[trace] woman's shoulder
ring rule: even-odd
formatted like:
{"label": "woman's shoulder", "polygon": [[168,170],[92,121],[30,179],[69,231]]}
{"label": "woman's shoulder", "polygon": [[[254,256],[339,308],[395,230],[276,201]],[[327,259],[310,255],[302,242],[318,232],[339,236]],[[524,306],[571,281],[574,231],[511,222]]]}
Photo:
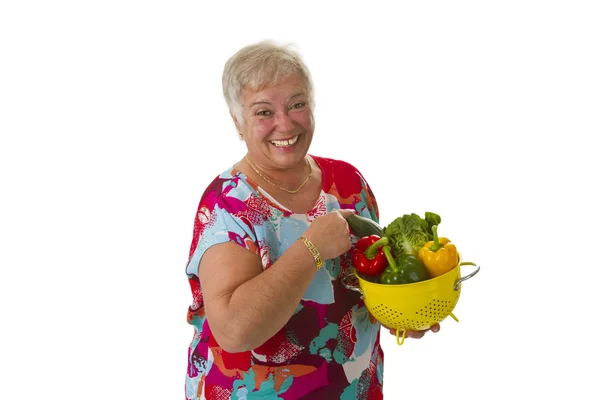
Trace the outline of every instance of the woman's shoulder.
{"label": "woman's shoulder", "polygon": [[336,193],[343,198],[349,198],[360,194],[364,192],[370,193],[370,187],[366,179],[355,165],[348,161],[311,155],[318,164],[322,171],[322,185],[326,193]]}
{"label": "woman's shoulder", "polygon": [[323,178],[325,182],[331,181],[332,182],[337,182],[343,180],[359,180],[365,183],[367,182],[360,170],[351,162],[344,160],[312,155],[311,156],[322,170]]}
{"label": "woman's shoulder", "polygon": [[321,156],[311,155],[311,156],[317,163],[321,169],[325,172],[334,172],[359,173],[360,175],[360,172],[356,166],[349,161]]}
{"label": "woman's shoulder", "polygon": [[201,197],[201,203],[208,202],[214,203],[217,200],[221,200],[225,198],[234,198],[247,197],[253,189],[246,180],[244,175],[233,166],[232,166],[213,178],[211,182],[206,187]]}
{"label": "woman's shoulder", "polygon": [[226,187],[227,183],[232,181],[235,177],[234,168],[232,167],[213,177],[209,184],[206,186],[202,197],[206,196],[209,193],[218,194],[222,194],[223,188]]}

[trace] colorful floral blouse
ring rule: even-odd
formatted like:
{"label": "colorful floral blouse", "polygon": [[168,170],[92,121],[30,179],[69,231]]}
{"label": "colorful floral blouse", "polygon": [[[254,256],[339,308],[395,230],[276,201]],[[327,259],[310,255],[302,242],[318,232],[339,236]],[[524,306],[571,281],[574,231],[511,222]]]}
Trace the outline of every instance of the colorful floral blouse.
{"label": "colorful floral blouse", "polygon": [[195,220],[193,237],[186,271],[192,291],[193,302],[188,311],[187,320],[194,327],[195,333],[189,347],[185,390],[187,399],[287,399],[382,399],[383,353],[380,347],[380,326],[368,312],[358,293],[348,290],[341,284],[340,279],[351,268],[348,255],[325,261],[322,268],[315,276],[290,320],[276,335],[255,350],[238,353],[230,353],[222,350],[212,335],[204,311],[202,293],[197,274],[201,257],[208,248],[216,244],[232,241],[261,257],[263,269],[269,268],[307,229],[315,218],[336,209],[354,209],[360,214],[378,221],[378,208],[370,188],[358,170],[346,162],[313,156],[322,171],[322,189],[316,205],[307,214],[294,214],[279,204],[253,181],[233,168],[224,172],[209,185],[202,197]]}

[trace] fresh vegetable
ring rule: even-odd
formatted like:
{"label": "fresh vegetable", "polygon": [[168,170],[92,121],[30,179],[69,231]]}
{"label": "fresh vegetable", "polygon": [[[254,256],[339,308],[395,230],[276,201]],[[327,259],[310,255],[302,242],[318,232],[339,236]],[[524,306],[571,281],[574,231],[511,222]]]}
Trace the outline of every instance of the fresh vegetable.
{"label": "fresh vegetable", "polygon": [[[362,238],[357,244],[352,254],[353,265],[357,271],[366,277],[374,277],[384,283],[390,284],[411,283],[420,281],[441,275],[447,266],[444,262],[445,252],[443,248],[446,243],[451,244],[448,250],[452,249],[452,244],[445,238],[437,238],[437,227],[441,222],[441,217],[437,214],[430,212],[425,212],[424,219],[415,213],[405,214],[383,228],[373,220],[357,215],[353,215],[347,218],[348,223],[353,232]],[[450,270],[458,264],[457,254],[455,263],[450,252],[448,263],[453,264]],[[382,266],[382,252],[385,257],[387,268]],[[432,244],[423,250],[428,243]],[[439,255],[435,255],[439,251],[443,251]]]}
{"label": "fresh vegetable", "polygon": [[437,230],[437,225],[432,226],[433,240],[428,242],[419,250],[418,255],[419,259],[422,261],[431,277],[436,277],[442,275],[456,267],[458,263],[458,255],[456,247],[447,237],[438,237]]}
{"label": "fresh vegetable", "polygon": [[397,257],[402,254],[414,255],[417,256],[419,249],[425,245],[429,241],[433,240],[433,232],[432,227],[441,224],[441,217],[435,213],[425,212],[425,219],[414,213],[410,214],[406,214],[397,218],[383,229],[383,236],[389,239],[391,248]]}
{"label": "fresh vegetable", "polygon": [[389,266],[386,268],[381,276],[381,284],[403,284],[419,282],[430,278],[429,277],[428,273],[422,262],[416,256],[407,254],[402,254],[395,259],[392,254],[391,247],[388,245],[382,249],[387,259]]}
{"label": "fresh vegetable", "polygon": [[377,235],[370,235],[361,238],[356,244],[352,252],[351,257],[352,263],[355,269],[362,274],[369,276],[373,276],[381,274],[388,264],[388,260],[382,250],[382,247],[388,244],[389,240],[385,237],[382,238]]}
{"label": "fresh vegetable", "polygon": [[425,218],[424,218],[427,228],[426,227],[427,232],[430,237],[433,237],[433,228],[434,226],[438,226],[441,222],[441,217],[437,214],[430,212],[425,212]]}
{"label": "fresh vegetable", "polygon": [[368,218],[362,216],[356,215],[352,215],[348,217],[347,216],[346,220],[349,226],[356,236],[361,237],[365,237],[371,235],[375,235],[382,236],[383,230],[381,226],[374,221]]}

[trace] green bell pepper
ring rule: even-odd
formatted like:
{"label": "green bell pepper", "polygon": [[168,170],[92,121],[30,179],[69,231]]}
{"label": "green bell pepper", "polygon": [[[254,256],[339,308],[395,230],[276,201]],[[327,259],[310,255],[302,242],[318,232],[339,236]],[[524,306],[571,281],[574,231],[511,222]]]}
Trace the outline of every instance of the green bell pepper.
{"label": "green bell pepper", "polygon": [[388,266],[381,275],[381,284],[403,284],[419,282],[430,278],[425,266],[419,258],[413,255],[403,254],[396,259],[392,255],[390,246],[384,246],[383,251],[388,261]]}

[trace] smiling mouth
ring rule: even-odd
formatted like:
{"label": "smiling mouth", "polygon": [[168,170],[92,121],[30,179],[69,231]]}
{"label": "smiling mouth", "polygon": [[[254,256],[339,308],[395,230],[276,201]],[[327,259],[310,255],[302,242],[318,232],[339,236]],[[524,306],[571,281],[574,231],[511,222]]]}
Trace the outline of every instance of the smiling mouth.
{"label": "smiling mouth", "polygon": [[298,141],[299,135],[291,139],[287,140],[278,140],[270,141],[270,143],[277,147],[288,147],[293,145]]}

